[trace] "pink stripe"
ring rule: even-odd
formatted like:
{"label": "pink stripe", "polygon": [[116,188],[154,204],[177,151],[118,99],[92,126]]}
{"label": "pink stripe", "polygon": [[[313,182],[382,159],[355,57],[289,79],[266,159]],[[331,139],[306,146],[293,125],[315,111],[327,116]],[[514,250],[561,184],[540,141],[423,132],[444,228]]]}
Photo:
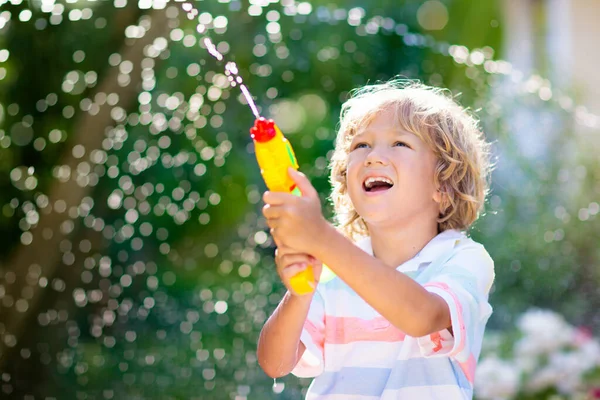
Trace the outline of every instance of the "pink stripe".
{"label": "pink stripe", "polygon": [[311,321],[307,319],[305,322],[304,329],[307,331],[311,338],[314,344],[322,351],[324,350],[324,344],[325,338],[321,329],[320,331]]}
{"label": "pink stripe", "polygon": [[472,353],[471,355],[470,353],[469,357],[466,362],[459,362],[459,364],[469,382],[472,384],[474,383],[474,379],[476,366],[476,361]]}
{"label": "pink stripe", "polygon": [[392,342],[404,341],[405,333],[394,326],[387,320],[383,317],[379,317],[369,320],[352,317],[338,317],[325,315],[325,325],[326,329],[325,336],[325,342],[329,344],[346,344],[363,341]]}
{"label": "pink stripe", "polygon": [[439,282],[434,282],[425,284],[424,287],[435,287],[441,289],[446,292],[451,296],[454,301],[456,308],[458,319],[459,319],[458,324],[460,329],[460,333],[461,341],[453,352],[448,355],[450,356],[454,356],[459,353],[464,349],[466,342],[466,329],[464,323],[463,313],[462,306],[460,302],[456,296],[447,284]]}

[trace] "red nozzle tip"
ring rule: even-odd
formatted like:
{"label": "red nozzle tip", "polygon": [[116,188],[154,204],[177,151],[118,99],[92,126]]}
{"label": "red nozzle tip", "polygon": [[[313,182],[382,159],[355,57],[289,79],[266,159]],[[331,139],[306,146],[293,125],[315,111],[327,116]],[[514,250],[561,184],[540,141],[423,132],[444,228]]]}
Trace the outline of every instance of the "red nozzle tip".
{"label": "red nozzle tip", "polygon": [[260,142],[266,142],[273,138],[276,134],[274,121],[271,119],[268,120],[263,117],[261,117],[255,120],[254,127],[250,129],[250,133],[253,140]]}

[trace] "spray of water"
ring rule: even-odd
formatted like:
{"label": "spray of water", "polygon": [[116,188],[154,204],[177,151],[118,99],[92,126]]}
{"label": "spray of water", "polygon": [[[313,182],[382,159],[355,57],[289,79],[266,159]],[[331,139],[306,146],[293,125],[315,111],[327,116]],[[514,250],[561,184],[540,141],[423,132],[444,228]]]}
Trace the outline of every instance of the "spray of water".
{"label": "spray of water", "polygon": [[208,52],[219,61],[222,61],[224,57],[223,56],[216,48],[212,42],[209,38],[204,38],[204,43],[206,47]]}
{"label": "spray of water", "polygon": [[[243,83],[242,77],[239,74],[239,70],[235,62],[228,62],[225,68],[225,72],[233,86],[239,85],[242,92],[255,117],[258,119],[260,116],[259,112],[248,89]],[[222,61],[224,58],[222,54],[218,51],[212,42],[209,38],[205,38],[204,43],[209,53],[219,61]]]}
{"label": "spray of water", "polygon": [[[243,83],[243,79],[239,74],[239,70],[235,62],[228,62],[225,68],[225,72],[232,86],[234,87],[239,84],[241,90],[245,98],[255,117],[257,120],[260,116],[258,109],[247,87]],[[219,61],[223,61],[224,57],[218,50],[209,38],[205,38],[204,43],[207,50],[213,57]],[[186,12],[189,19],[194,19],[198,14],[198,12],[191,3],[182,3],[182,9]],[[201,29],[197,29],[198,33],[202,31]]]}
{"label": "spray of water", "polygon": [[[489,52],[485,49],[474,49],[470,50],[465,46],[436,41],[419,33],[410,32],[404,24],[395,22],[390,18],[386,18],[390,25],[387,30],[403,37],[406,45],[411,47],[418,46],[430,47],[433,52],[452,57],[456,63],[470,65],[483,65],[485,72],[491,75],[509,75],[513,82],[523,85],[529,93],[538,94],[541,100],[546,101],[553,100],[564,110],[575,115],[575,120],[577,124],[593,128],[600,127],[600,115],[593,114],[585,106],[577,106],[575,101],[566,94],[553,93],[552,86],[550,82],[537,75],[528,76],[519,70],[510,62],[499,59],[493,60],[493,52]],[[181,7],[186,12],[188,19],[193,20],[199,13],[192,3],[186,2]],[[208,52],[220,61],[224,58],[211,43],[212,47]],[[360,6],[346,11],[351,21],[353,11],[361,11]],[[202,35],[206,30],[202,24],[198,24],[196,31]],[[352,24],[360,24],[362,18],[352,19]],[[256,116],[255,108],[252,107],[253,101],[248,101]],[[244,97],[248,98],[245,92]]]}

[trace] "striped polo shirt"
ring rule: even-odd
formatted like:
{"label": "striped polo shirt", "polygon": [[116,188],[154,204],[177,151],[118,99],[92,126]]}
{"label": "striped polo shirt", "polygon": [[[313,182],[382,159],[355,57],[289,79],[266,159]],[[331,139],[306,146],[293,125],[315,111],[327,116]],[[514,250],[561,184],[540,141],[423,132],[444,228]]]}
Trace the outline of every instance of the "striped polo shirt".
{"label": "striped polo shirt", "polygon": [[[399,266],[397,270],[416,280],[427,290],[440,296],[449,306],[453,335],[446,329],[421,337],[411,337],[395,327],[370,306],[338,277],[317,286],[301,336],[306,350],[292,373],[299,377],[315,377],[307,392],[306,400],[441,399],[439,400],[472,399],[475,369],[481,348],[485,326],[492,310],[487,298],[494,279],[494,264],[484,247],[456,230],[447,230],[433,238],[415,257]],[[365,238],[355,244],[369,254],[373,255],[370,238]]]}

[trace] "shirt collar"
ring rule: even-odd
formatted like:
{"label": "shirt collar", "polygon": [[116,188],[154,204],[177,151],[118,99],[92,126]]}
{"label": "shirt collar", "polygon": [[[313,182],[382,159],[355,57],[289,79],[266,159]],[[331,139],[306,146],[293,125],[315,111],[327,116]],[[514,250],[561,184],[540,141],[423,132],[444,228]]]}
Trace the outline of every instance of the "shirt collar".
{"label": "shirt collar", "polygon": [[[457,241],[465,238],[465,236],[462,232],[455,230],[446,230],[436,236],[429,242],[411,259],[396,267],[397,270],[404,272],[417,271],[420,265],[426,263],[431,263],[436,258],[450,250],[456,245]],[[356,245],[371,256],[373,256],[373,251],[370,237],[366,237],[357,241]]]}

